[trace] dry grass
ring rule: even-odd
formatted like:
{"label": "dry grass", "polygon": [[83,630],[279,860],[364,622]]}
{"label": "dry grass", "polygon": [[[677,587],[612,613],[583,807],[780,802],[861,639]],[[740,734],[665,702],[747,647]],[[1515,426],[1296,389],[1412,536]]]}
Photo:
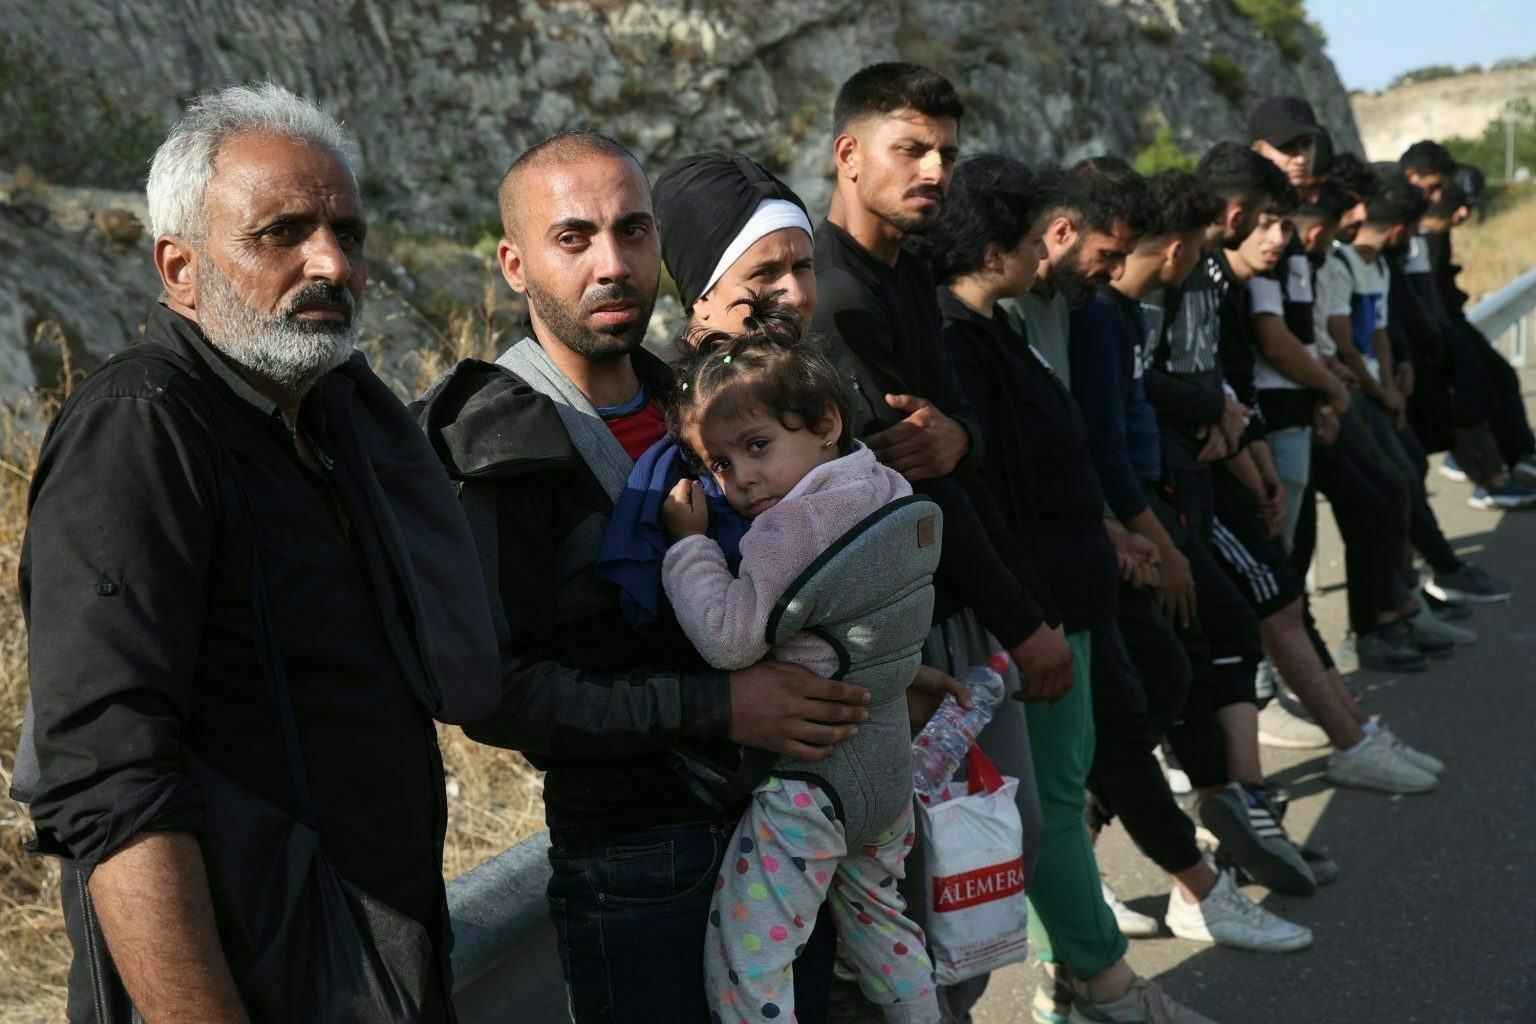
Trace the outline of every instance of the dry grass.
{"label": "dry grass", "polygon": [[[22,846],[32,835],[25,808],[6,798],[27,690],[26,637],[15,584],[24,529],[27,490],[41,442],[41,432],[77,378],[57,324],[39,326],[35,343],[63,349],[64,375],[57,389],[32,395],[23,408],[0,407],[0,1019],[11,1024],[39,1024],[62,1019],[69,948],[59,908],[57,863],[26,853]],[[542,777],[518,754],[472,743],[457,728],[437,727],[447,778],[449,820],[444,855],[444,876],[452,879],[542,827]],[[399,375],[391,383],[402,396],[414,396],[443,371],[464,357],[492,358],[505,342],[489,292],[485,306],[450,315],[446,328],[431,328],[437,344],[398,361]]]}
{"label": "dry grass", "polygon": [[1463,269],[1458,282],[1474,303],[1536,265],[1536,185],[1511,185],[1500,195],[1493,211],[1483,221],[1474,220],[1455,231],[1454,252]]}

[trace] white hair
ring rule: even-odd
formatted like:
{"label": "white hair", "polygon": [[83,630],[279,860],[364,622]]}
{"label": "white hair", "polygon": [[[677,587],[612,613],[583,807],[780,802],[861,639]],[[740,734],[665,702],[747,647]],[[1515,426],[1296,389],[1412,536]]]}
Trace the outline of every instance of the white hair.
{"label": "white hair", "polygon": [[336,154],[356,179],[359,147],[350,132],[312,101],[269,81],[253,85],[236,85],[196,98],[176,123],[152,159],[146,190],[152,231],[155,236],[170,235],[196,239],[203,231],[203,208],[207,187],[214,173],[214,161],[221,147],[233,136],[248,133],[273,135],[325,147]]}

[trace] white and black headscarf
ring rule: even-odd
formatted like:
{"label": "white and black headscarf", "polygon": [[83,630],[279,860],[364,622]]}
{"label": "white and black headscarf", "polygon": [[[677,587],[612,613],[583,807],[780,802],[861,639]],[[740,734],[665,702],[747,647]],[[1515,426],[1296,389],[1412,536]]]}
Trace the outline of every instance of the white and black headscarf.
{"label": "white and black headscarf", "polygon": [[754,243],[774,231],[791,227],[814,233],[804,202],[791,189],[756,162],[740,154],[713,152],[684,157],[667,168],[656,180],[653,190],[654,207],[660,226],[663,259],[686,310],[693,306]]}

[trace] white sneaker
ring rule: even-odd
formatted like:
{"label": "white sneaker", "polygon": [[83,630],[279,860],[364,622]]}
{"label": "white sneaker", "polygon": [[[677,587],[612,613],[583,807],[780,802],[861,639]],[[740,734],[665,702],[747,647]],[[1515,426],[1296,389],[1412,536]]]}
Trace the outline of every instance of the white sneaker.
{"label": "white sneaker", "polygon": [[1167,771],[1167,780],[1170,791],[1175,795],[1187,795],[1193,791],[1192,781],[1183,769],[1170,767]]}
{"label": "white sneaker", "polygon": [[1250,951],[1276,953],[1302,950],[1313,944],[1313,935],[1310,929],[1284,920],[1258,905],[1237,887],[1229,871],[1219,872],[1217,883],[1202,901],[1189,902],[1176,885],[1170,894],[1165,922],[1175,936],[1196,941],[1219,944]]}
{"label": "white sneaker", "polygon": [[1104,900],[1113,914],[1121,932],[1128,938],[1148,938],[1158,936],[1159,926],[1155,918],[1138,912],[1124,904],[1117,896],[1107,882],[1101,879],[1102,892]]}
{"label": "white sneaker", "polygon": [[1138,976],[1124,997],[1109,1003],[1090,1003],[1081,993],[1074,1001],[1068,1020],[1069,1024],[1216,1024],[1212,1020],[1175,1002],[1154,983]]}
{"label": "white sneaker", "polygon": [[1277,695],[1258,714],[1258,738],[1260,743],[1271,747],[1289,749],[1314,749],[1327,747],[1331,744],[1328,736],[1320,727],[1294,714],[1285,706]]}
{"label": "white sneaker", "polygon": [[1436,776],[1443,773],[1445,766],[1440,759],[1411,747],[1383,726],[1378,733],[1378,738],[1385,737],[1400,757],[1415,767]]}
{"label": "white sneaker", "polygon": [[1438,781],[1434,775],[1410,763],[1398,753],[1389,736],[1384,743],[1382,733],[1378,733],[1357,750],[1336,752],[1327,760],[1326,777],[1332,784],[1351,786],[1398,794],[1428,793],[1438,787]]}

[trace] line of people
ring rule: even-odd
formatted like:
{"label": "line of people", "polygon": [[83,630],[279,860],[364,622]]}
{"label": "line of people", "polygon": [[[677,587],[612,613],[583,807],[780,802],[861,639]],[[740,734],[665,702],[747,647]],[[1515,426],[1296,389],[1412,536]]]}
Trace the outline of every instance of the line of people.
{"label": "line of people", "polygon": [[[164,297],[141,345],[76,388],[50,433],[34,486],[21,592],[30,618],[35,775],[26,785],[42,851],[65,859],[73,1021],[132,1003],[146,1020],[327,1019],[317,989],[271,973],[272,962],[308,963],[290,932],[253,928],[274,889],[251,896],[249,836],[214,811],[232,782],[308,824],[339,874],[405,919],[365,1019],[451,1020],[448,923],[439,868],[445,816],[433,717],[540,767],[551,840],[548,899],[575,1022],[826,1020],[839,945],[865,996],[895,1022],[967,1021],[988,977],[939,986],[921,928],[932,910],[911,793],[910,741],[969,667],[1006,652],[1006,695],[977,744],[1017,788],[1032,947],[1045,970],[1030,1011],[1039,1022],[1204,1022],[1126,964],[1127,939],[1159,925],[1121,905],[1099,873],[1093,843],[1114,819],[1171,879],[1166,926],[1180,937],[1274,954],[1308,947],[1312,932],[1256,905],[1240,882],[1306,895],[1339,873],[1331,858],[1290,840],[1260,746],[1327,747],[1329,781],[1395,794],[1433,791],[1445,766],[1365,714],[1311,617],[1303,580],[1315,541],[1315,491],[1328,497],[1346,544],[1352,640],[1362,667],[1413,671],[1471,641],[1466,602],[1509,599],[1511,587],[1454,555],[1425,499],[1426,450],[1450,449],[1480,508],[1536,503],[1536,453],[1513,372],[1464,317],[1448,240],[1477,183],[1431,142],[1384,169],[1335,153],[1304,100],[1275,96],[1254,108],[1246,141],[1216,144],[1193,171],[1142,176],[1112,156],[1046,169],[993,153],[960,158],[964,105],[950,82],[917,64],[868,66],[841,85],[833,110],[834,195],[819,223],[792,189],[740,153],[692,154],[650,179],[628,149],[590,130],[559,133],[521,153],[499,185],[501,274],[528,301],[531,333],[492,362],[462,361],[404,412],[352,351],[366,270],[354,144],[325,113],[275,86],[231,88],[194,103],[156,157],[148,188]],[[664,271],[688,316],[672,365],[642,347]],[[1206,853],[1160,762],[1160,750],[1198,793],[1196,817],[1218,846]]]}

